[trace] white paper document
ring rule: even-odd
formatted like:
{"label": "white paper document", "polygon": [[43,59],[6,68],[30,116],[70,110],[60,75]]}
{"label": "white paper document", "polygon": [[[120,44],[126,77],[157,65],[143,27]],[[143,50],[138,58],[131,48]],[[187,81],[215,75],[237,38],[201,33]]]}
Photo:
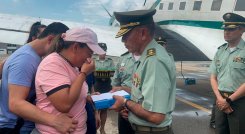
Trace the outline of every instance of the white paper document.
{"label": "white paper document", "polygon": [[118,91],[111,93],[110,92],[101,94],[99,95],[93,95],[91,96],[93,101],[97,101],[109,99],[113,99],[113,95],[123,96],[130,95],[128,93],[123,90],[119,90],[121,91]]}

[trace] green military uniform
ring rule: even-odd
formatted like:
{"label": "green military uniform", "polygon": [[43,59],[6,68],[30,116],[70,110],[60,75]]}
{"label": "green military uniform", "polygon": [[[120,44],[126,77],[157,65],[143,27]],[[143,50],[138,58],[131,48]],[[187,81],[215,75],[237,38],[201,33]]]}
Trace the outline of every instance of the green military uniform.
{"label": "green military uniform", "polygon": [[[129,116],[128,118],[133,128],[137,134],[147,133],[152,134],[162,134],[173,133],[170,126],[172,122],[172,118],[171,114],[174,108],[175,104],[176,80],[176,74],[175,65],[173,61],[168,54],[165,49],[161,46],[153,39],[146,45],[143,51],[132,50],[132,52],[137,52],[141,54],[140,59],[136,63],[134,67],[133,80],[133,85],[131,89],[131,99],[142,106],[142,108],[150,112],[165,114],[164,120],[158,125],[147,121],[139,117],[129,110]],[[115,38],[122,36],[122,40],[126,45],[135,42],[130,40],[131,36],[130,31],[134,31],[134,27],[137,31],[137,27],[143,26],[145,28],[149,30],[146,40],[151,39],[155,24],[153,19],[153,15],[157,12],[153,9],[148,10],[139,10],[124,12],[114,12],[115,17],[120,24],[120,29]],[[136,47],[141,48],[140,45]],[[129,41],[129,43],[126,42]]]}
{"label": "green military uniform", "polygon": [[[95,75],[95,83],[94,87],[96,92],[104,93],[108,92],[112,89],[111,84],[111,79],[109,78],[97,78]],[[106,71],[104,70],[109,71],[109,70],[114,71],[115,66],[112,59],[110,58],[105,58],[105,60],[100,60],[98,57],[95,61],[96,72],[97,71]]]}
{"label": "green military uniform", "polygon": [[171,114],[174,109],[175,103],[176,81],[176,72],[174,63],[171,59],[166,51],[162,46],[158,45],[156,41],[152,40],[145,49],[140,58],[138,64],[135,68],[135,72],[133,75],[133,86],[131,92],[131,99],[136,102],[142,105],[143,108],[149,111],[159,113],[165,114],[165,120],[161,124],[157,125],[146,121],[141,119],[129,111],[129,120],[131,123],[143,126],[156,127],[163,127],[171,125],[172,121],[172,117]]}
{"label": "green military uniform", "polygon": [[130,87],[131,89],[132,83],[132,75],[134,66],[136,61],[135,60],[132,54],[128,52],[122,55],[121,56],[119,60],[117,66],[116,64],[116,69],[114,75],[112,79],[112,86],[123,86]]}
{"label": "green military uniform", "polygon": [[[223,98],[226,99],[238,89],[245,81],[245,42],[241,39],[239,43],[234,47],[229,47],[229,42],[219,47],[211,64],[209,71],[211,74],[216,76],[218,85],[218,89]],[[227,114],[222,111],[216,106],[215,109],[215,130],[216,134],[243,134],[245,131],[245,97],[242,97],[237,100],[233,101],[230,105],[233,110],[232,114]],[[226,31],[234,31],[241,27],[245,27],[245,18],[239,15],[232,13],[227,13],[223,15],[225,21],[223,27]],[[228,102],[230,101],[225,100]]]}
{"label": "green military uniform", "polygon": [[[156,37],[155,38],[155,39],[158,44],[162,46],[166,49],[167,45],[167,40],[165,38],[158,36]],[[168,54],[173,61],[174,61],[174,58],[173,54],[169,53]]]}
{"label": "green military uniform", "polygon": [[[120,58],[116,67],[114,75],[112,79],[112,86],[125,86],[131,88],[132,86],[132,75],[134,67],[136,63],[136,61],[133,56],[132,53],[127,52],[123,54],[122,54]],[[128,120],[125,120],[119,113],[118,118],[118,128],[119,134],[134,134],[134,131],[131,126]]]}
{"label": "green military uniform", "polygon": [[218,87],[219,91],[230,92],[230,93],[235,92],[237,88],[241,86],[245,81],[245,45],[243,40],[241,40],[235,49],[232,51],[229,49],[228,44],[223,44],[225,45],[220,46],[218,50],[210,67],[210,71],[211,73],[216,75],[217,77],[218,83]]}
{"label": "green military uniform", "polygon": [[[225,98],[227,97],[236,91],[238,87],[240,87],[244,82],[245,84],[245,43],[242,39],[233,51],[229,50],[228,44],[225,44],[219,47],[219,48],[210,67],[209,71],[213,74],[217,76],[218,86],[218,88],[222,96]],[[245,132],[245,113],[245,99],[244,97],[234,102],[230,105],[234,111],[231,115],[228,115],[223,112],[217,107],[215,109],[215,123],[216,129],[215,129],[217,134],[243,134],[240,132]],[[227,94],[228,96],[224,95]]]}

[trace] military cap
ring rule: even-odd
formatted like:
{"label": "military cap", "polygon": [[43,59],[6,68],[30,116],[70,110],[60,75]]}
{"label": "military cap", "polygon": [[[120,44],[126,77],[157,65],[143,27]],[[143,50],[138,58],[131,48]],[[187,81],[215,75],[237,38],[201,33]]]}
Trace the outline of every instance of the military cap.
{"label": "military cap", "polygon": [[223,15],[224,22],[222,27],[225,29],[231,29],[236,28],[240,26],[241,26],[245,27],[245,19],[244,17],[234,13],[227,13]]}
{"label": "military cap", "polygon": [[167,44],[167,43],[166,39],[163,38],[159,36],[160,37],[155,37],[156,42],[161,45],[162,45],[162,46]]}
{"label": "military cap", "polygon": [[120,24],[120,29],[116,36],[116,38],[123,36],[125,34],[131,30],[135,27],[143,25],[150,24],[154,22],[153,20],[153,16],[156,12],[156,10],[155,9],[152,9],[148,10],[139,10],[124,12],[114,12],[115,17],[116,19]]}
{"label": "military cap", "polygon": [[98,43],[101,48],[105,51],[107,51],[107,47],[106,43]]}

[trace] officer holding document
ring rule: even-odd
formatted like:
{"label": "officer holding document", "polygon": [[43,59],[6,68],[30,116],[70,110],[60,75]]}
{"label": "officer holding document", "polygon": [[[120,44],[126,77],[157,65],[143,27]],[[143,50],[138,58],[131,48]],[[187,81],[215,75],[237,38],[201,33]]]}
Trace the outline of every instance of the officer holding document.
{"label": "officer holding document", "polygon": [[[130,53],[131,52],[127,52],[123,54],[122,54],[119,60],[115,70],[114,76],[112,79],[112,83],[113,89],[112,87],[112,92],[120,90],[123,90],[129,93],[129,94],[131,93],[132,81],[132,77],[133,69],[136,64],[136,62],[140,57],[139,55]],[[119,134],[134,134],[134,131],[131,126],[128,120],[123,118],[119,113],[118,118],[118,128]]]}
{"label": "officer holding document", "polygon": [[173,134],[171,127],[172,122],[172,118],[171,113],[173,112],[175,104],[176,80],[176,75],[174,63],[168,54],[167,51],[154,40],[154,34],[155,24],[153,20],[153,16],[157,10],[153,9],[151,10],[139,10],[124,12],[114,12],[115,17],[120,23],[120,30],[116,36],[117,37],[122,37],[122,41],[130,53],[136,53],[140,55],[139,59],[134,67],[132,76],[133,80],[131,92],[131,99],[126,99],[120,96],[113,96],[116,100],[115,104],[110,108],[119,111],[125,106],[128,110],[128,119],[130,123],[136,134]]}

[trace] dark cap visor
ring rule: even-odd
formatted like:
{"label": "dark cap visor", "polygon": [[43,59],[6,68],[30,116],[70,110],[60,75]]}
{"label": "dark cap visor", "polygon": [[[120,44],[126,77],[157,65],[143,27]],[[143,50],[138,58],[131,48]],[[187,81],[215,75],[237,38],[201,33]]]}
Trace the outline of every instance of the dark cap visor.
{"label": "dark cap visor", "polygon": [[127,33],[134,28],[121,28],[118,32],[115,38],[117,38],[121,37]]}

